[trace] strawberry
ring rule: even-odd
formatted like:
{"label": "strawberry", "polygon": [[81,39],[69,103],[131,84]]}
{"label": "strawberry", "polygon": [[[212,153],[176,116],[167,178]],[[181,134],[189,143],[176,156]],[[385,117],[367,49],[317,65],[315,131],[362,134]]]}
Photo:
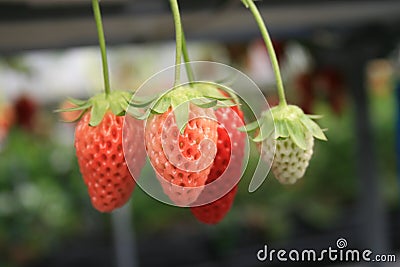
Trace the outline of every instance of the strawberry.
{"label": "strawberry", "polygon": [[20,126],[26,130],[31,131],[34,129],[37,112],[38,107],[36,102],[33,99],[26,95],[22,95],[16,100],[14,108],[15,109],[16,117],[16,123]]}
{"label": "strawberry", "polygon": [[275,132],[271,135],[271,131],[267,130],[268,126],[266,113],[262,116],[260,128],[265,130],[254,139],[257,141],[262,141],[261,149],[262,157],[267,164],[272,164],[272,171],[279,182],[283,184],[293,184],[303,176],[309,164],[313,151],[314,137],[321,140],[327,140],[325,135],[318,125],[310,118],[317,118],[311,115],[305,115],[303,111],[298,107],[293,105],[279,105],[272,108],[271,111],[275,126]]}
{"label": "strawberry", "polygon": [[[272,162],[272,171],[281,184],[293,184],[303,176],[309,164],[313,151],[314,138],[309,132],[305,136],[305,149],[299,147],[292,139],[288,138],[277,140],[269,138],[264,141],[266,148],[262,154],[264,161],[268,163]],[[273,153],[274,147],[276,148],[275,153]]]}
{"label": "strawberry", "polygon": [[[126,108],[128,105],[127,99],[130,99],[130,94],[126,92],[113,91],[107,95],[101,94],[93,97],[87,101],[71,100],[75,107],[58,111],[67,112],[81,111],[84,115],[79,120],[75,129],[75,140],[74,144],[80,170],[85,184],[88,188],[88,192],[93,206],[100,212],[110,212],[122,206],[128,201],[135,186],[135,181],[145,163],[145,154],[144,147],[141,149],[143,142],[143,123],[131,117],[126,117]],[[135,169],[128,168],[126,157],[128,157],[129,163],[134,163]]]}
{"label": "strawberry", "polygon": [[[77,111],[61,112],[60,115],[61,120],[65,122],[69,122],[77,120],[80,116],[82,112],[83,111],[75,110]],[[67,110],[72,108],[76,108],[78,106],[69,101],[70,100],[66,100],[60,103],[60,109],[65,110]]]}
{"label": "strawberry", "polygon": [[[227,96],[214,84],[203,82],[193,82],[189,85],[184,85],[173,89],[154,100],[151,105],[145,129],[145,145],[151,163],[164,192],[175,205],[182,206],[192,206],[204,188],[217,152],[218,124],[213,107],[228,107],[233,106],[232,100]],[[233,188],[234,184],[231,184],[220,197]],[[208,203],[217,199],[213,198]],[[197,207],[202,204],[196,203]],[[143,105],[138,103],[139,107]]]}
{"label": "strawberry", "polygon": [[188,123],[183,133],[180,133],[174,116],[170,107],[164,114],[155,115],[151,115],[146,124],[145,141],[147,152],[151,163],[156,172],[157,177],[161,184],[164,192],[174,203],[180,206],[186,206],[195,201],[201,192],[209,174],[213,157],[215,154],[215,144],[217,140],[217,123],[211,119],[214,115],[213,109],[203,109],[190,103],[190,110]]}
{"label": "strawberry", "polygon": [[[245,142],[246,135],[236,129],[243,126],[244,120],[242,111],[236,106],[229,108],[218,108],[215,113],[218,121],[218,130],[217,153],[212,166],[206,183],[206,187],[196,202],[207,202],[207,200],[218,198],[218,199],[207,204],[195,207],[191,207],[191,211],[196,218],[200,221],[207,224],[217,224],[223,219],[232,206],[238,188],[237,184],[241,176]],[[223,183],[209,185],[217,179],[223,180]]]}
{"label": "strawberry", "polygon": [[[111,91],[108,70],[106,47],[102,23],[99,1],[92,1],[92,6],[97,28],[102,59],[104,84],[104,92],[94,96],[86,101],[72,99],[68,101],[77,107],[58,110],[60,112],[68,112],[81,111],[75,130],[75,146],[79,167],[85,183],[93,206],[101,212],[110,212],[122,206],[128,201],[135,186],[135,179],[139,174],[145,162],[145,155],[142,132],[144,128],[142,123],[130,117],[126,118],[133,94],[128,92],[118,91]],[[140,110],[133,108],[135,114]]]}

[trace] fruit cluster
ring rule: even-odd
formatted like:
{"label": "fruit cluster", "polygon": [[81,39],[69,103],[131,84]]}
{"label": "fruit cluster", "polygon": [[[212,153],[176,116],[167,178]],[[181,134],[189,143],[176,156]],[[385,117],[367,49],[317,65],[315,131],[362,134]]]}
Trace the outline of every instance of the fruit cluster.
{"label": "fruit cluster", "polygon": [[[314,137],[326,141],[325,135],[316,123],[298,107],[286,103],[285,97],[277,60],[270,40],[258,10],[252,0],[243,0],[244,5],[251,10],[259,25],[269,52],[277,80],[280,103],[257,120],[246,125],[241,106],[240,98],[231,88],[210,82],[196,82],[189,63],[188,54],[180,18],[177,0],[170,0],[175,23],[176,35],[176,53],[175,82],[171,89],[153,99],[139,98],[135,93],[110,90],[106,52],[98,0],[92,0],[98,32],[103,63],[105,92],[95,96],[86,101],[70,99],[69,108],[59,110],[65,112],[73,112],[77,122],[75,133],[75,145],[79,166],[93,206],[101,212],[110,212],[124,205],[129,199],[136,184],[139,180],[141,170],[148,158],[165,195],[177,206],[190,207],[192,213],[199,221],[209,224],[216,224],[222,220],[231,207],[238,189],[238,184],[243,174],[243,163],[245,154],[245,144],[247,136],[259,144],[261,155],[272,168],[274,175],[281,183],[292,184],[303,176],[313,152]],[[190,82],[186,85],[180,84],[180,64],[183,53]],[[266,114],[272,114],[272,120]]]}

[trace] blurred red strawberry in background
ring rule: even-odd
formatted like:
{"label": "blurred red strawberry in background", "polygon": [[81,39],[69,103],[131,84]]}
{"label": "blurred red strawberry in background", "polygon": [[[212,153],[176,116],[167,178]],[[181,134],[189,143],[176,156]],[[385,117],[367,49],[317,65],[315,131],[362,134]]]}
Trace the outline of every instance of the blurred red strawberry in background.
{"label": "blurred red strawberry in background", "polygon": [[4,104],[0,103],[0,146],[4,141],[8,134],[10,127],[13,125],[15,116],[13,107],[7,104]]}
{"label": "blurred red strawberry in background", "polygon": [[331,66],[329,66],[322,68],[318,69],[314,76],[314,86],[316,91],[318,95],[322,93],[327,99],[334,113],[338,115],[341,115],[344,109],[345,105],[345,92],[344,79],[341,73],[335,68]]}
{"label": "blurred red strawberry in background", "polygon": [[295,83],[294,85],[299,97],[298,105],[303,109],[306,114],[312,114],[313,112],[314,104],[317,99],[322,99],[328,102],[333,112],[337,115],[341,115],[345,106],[345,86],[343,76],[338,70],[331,66],[327,66],[310,72],[305,72],[298,74],[295,78]]}
{"label": "blurred red strawberry in background", "polygon": [[14,106],[16,117],[16,124],[26,130],[30,131],[34,130],[35,118],[37,113],[38,107],[37,102],[27,95],[24,94],[19,97],[15,102]]}

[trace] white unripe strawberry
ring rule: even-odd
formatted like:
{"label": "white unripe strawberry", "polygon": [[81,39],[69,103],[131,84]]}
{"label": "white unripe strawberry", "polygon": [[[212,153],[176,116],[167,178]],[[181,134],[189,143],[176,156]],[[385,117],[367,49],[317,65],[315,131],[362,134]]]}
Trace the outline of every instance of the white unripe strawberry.
{"label": "white unripe strawberry", "polygon": [[303,177],[313,153],[314,137],[308,132],[305,137],[306,145],[306,149],[302,149],[295,144],[292,139],[288,138],[277,140],[273,138],[267,138],[264,142],[265,149],[263,149],[262,154],[263,160],[269,164],[272,162],[272,171],[276,179],[278,179],[281,184],[293,184]]}
{"label": "white unripe strawberry", "polygon": [[271,165],[273,174],[281,184],[293,184],[298,180],[303,177],[308,166],[313,153],[314,138],[327,141],[327,139],[320,127],[311,118],[317,118],[317,116],[306,115],[298,106],[282,104],[272,108],[270,111],[264,113],[259,120],[252,123],[246,126],[246,131],[250,132],[256,130],[259,132],[253,141],[260,143],[262,159],[267,163]]}

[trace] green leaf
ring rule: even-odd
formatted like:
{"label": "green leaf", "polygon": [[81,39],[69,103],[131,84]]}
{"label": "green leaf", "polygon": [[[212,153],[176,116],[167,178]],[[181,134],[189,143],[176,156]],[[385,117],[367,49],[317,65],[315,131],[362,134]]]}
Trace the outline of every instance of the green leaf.
{"label": "green leaf", "polygon": [[300,118],[301,123],[311,132],[313,136],[321,140],[327,141],[327,139],[325,135],[317,123],[316,123],[306,116],[304,116]]}
{"label": "green leaf", "polygon": [[302,124],[297,120],[292,121],[290,120],[286,120],[286,123],[289,134],[289,136],[294,142],[297,146],[304,150],[307,148],[305,136],[304,131],[305,130]]}
{"label": "green leaf", "polygon": [[98,101],[93,101],[93,107],[91,111],[91,116],[90,123],[88,123],[92,126],[96,126],[101,123],[102,120],[109,107],[109,103],[105,100],[96,100]]}
{"label": "green leaf", "polygon": [[185,128],[187,124],[189,119],[189,115],[190,103],[191,102],[187,101],[176,107],[173,106],[174,110],[173,110],[175,117],[176,123],[181,134],[183,134]]}
{"label": "green leaf", "polygon": [[171,99],[169,97],[165,96],[162,96],[152,108],[152,111],[157,114],[162,114],[166,112],[171,105]]}

